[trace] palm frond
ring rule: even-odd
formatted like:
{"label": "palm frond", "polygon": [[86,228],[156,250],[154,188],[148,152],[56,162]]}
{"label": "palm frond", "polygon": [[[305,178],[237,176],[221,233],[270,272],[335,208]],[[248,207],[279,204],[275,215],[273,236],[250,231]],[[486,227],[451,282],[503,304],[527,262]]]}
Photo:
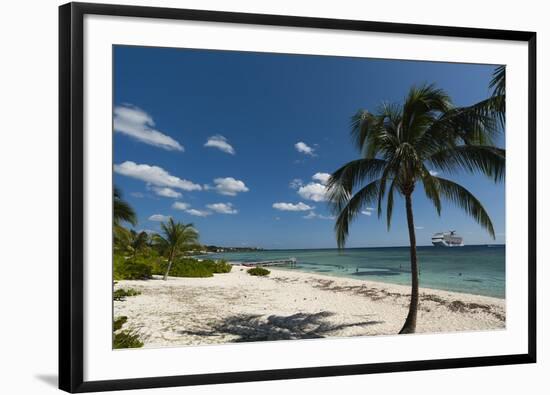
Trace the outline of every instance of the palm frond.
{"label": "palm frond", "polygon": [[113,216],[114,222],[117,226],[121,222],[127,222],[135,226],[137,223],[137,217],[135,212],[131,206],[127,202],[122,199],[122,194],[119,188],[115,187],[114,189],[113,212]]}
{"label": "palm frond", "polygon": [[367,145],[367,140],[373,138],[373,134],[377,133],[380,129],[379,117],[372,114],[366,110],[360,110],[351,117],[351,137],[354,144],[360,153],[363,153],[365,148]]}
{"label": "palm frond", "polygon": [[506,83],[506,65],[501,65],[496,67],[493,73],[489,86],[493,91],[493,96],[504,96],[506,92],[505,93]]}
{"label": "palm frond", "polygon": [[432,177],[437,180],[437,181],[441,195],[447,200],[461,208],[488,232],[493,239],[495,238],[494,228],[491,220],[485,209],[478,199],[465,188],[458,184],[446,179],[438,177]]}
{"label": "palm frond", "polygon": [[338,248],[344,248],[349,232],[349,226],[354,219],[355,219],[363,206],[372,204],[375,200],[379,190],[380,180],[375,180],[361,189],[354,195],[348,201],[340,210],[334,226],[337,238],[337,242]]}
{"label": "palm frond", "polygon": [[346,203],[354,189],[359,183],[368,182],[380,176],[388,164],[384,159],[360,159],[349,162],[334,172],[329,179],[326,187],[328,200],[332,202],[336,211],[339,212],[342,207]]}
{"label": "palm frond", "polygon": [[427,161],[433,167],[438,170],[450,173],[460,170],[464,170],[473,173],[478,172],[494,179],[495,182],[503,179],[505,175],[505,150],[490,146],[464,145],[440,151],[429,157]]}
{"label": "palm frond", "polygon": [[421,179],[426,196],[429,200],[431,200],[435,207],[439,216],[441,213],[441,203],[439,190],[439,186],[436,178],[430,174],[429,170],[423,165],[423,171]]}
{"label": "palm frond", "polygon": [[378,194],[377,209],[378,218],[380,218],[382,213],[382,201],[384,197],[387,188],[386,187],[387,181],[389,177],[394,177],[398,171],[399,163],[399,158],[394,158],[385,168],[381,176]]}
{"label": "palm frond", "polygon": [[391,221],[393,212],[394,198],[394,191],[396,183],[396,179],[393,179],[391,183],[388,191],[387,204],[386,210],[387,230],[389,231],[391,227]]}

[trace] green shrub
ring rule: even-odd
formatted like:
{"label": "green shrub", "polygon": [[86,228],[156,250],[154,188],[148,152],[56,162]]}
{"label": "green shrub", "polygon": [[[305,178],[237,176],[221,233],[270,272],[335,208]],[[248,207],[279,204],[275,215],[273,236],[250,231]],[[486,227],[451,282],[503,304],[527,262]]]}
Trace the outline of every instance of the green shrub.
{"label": "green shrub", "polygon": [[200,262],[207,267],[214,273],[228,273],[232,270],[232,265],[228,263],[224,260],[215,261],[213,260],[205,260]]}
{"label": "green shrub", "polygon": [[126,289],[121,288],[116,290],[115,290],[113,294],[113,299],[116,301],[124,301],[126,297],[136,296],[141,294],[141,292],[137,290],[132,288]]}
{"label": "green shrub", "polygon": [[113,325],[113,331],[116,331],[122,328],[123,324],[127,322],[127,317],[125,316],[122,316],[115,318]]}
{"label": "green shrub", "polygon": [[135,332],[131,331],[125,331],[118,332],[113,335],[113,348],[117,349],[130,348],[138,348],[143,347],[143,342],[140,341],[139,336]]}
{"label": "green shrub", "polygon": [[150,279],[152,276],[152,271],[153,265],[147,261],[147,258],[142,257],[131,259],[127,259],[123,256],[115,253],[113,260],[113,272],[114,280],[139,280]]}
{"label": "green shrub", "polygon": [[[114,254],[114,280],[134,280],[151,278],[152,274],[159,275],[164,275],[166,271],[168,264],[167,260],[161,258],[156,254],[150,254],[150,256],[140,256],[128,259],[119,254]],[[169,276],[180,277],[212,277],[214,273],[228,273],[232,270],[232,265],[223,260],[218,261],[210,260],[199,261],[193,258],[178,258],[173,263],[170,271]]]}
{"label": "green shrub", "polygon": [[[169,275],[169,276],[180,277],[213,277],[213,272],[210,267],[195,259],[189,258],[180,258],[173,262]],[[168,265],[168,262],[164,261],[159,263],[155,269],[155,274],[164,275]]]}
{"label": "green shrub", "polygon": [[127,322],[127,316],[120,316],[115,319],[113,325],[113,348],[117,349],[128,348],[139,348],[143,346],[143,342],[139,339],[139,335],[134,332],[129,330],[125,330],[115,333],[117,331],[121,329],[123,325]]}
{"label": "green shrub", "polygon": [[264,268],[260,267],[257,267],[246,270],[248,271],[246,272],[254,276],[266,276],[270,274],[270,271]]}
{"label": "green shrub", "polygon": [[[174,262],[170,271],[169,275],[176,277],[212,277],[213,273],[229,273],[233,266],[225,261],[204,260],[202,261],[192,258],[180,258]],[[162,270],[159,274],[164,274],[167,266],[167,262],[164,262],[160,265]]]}

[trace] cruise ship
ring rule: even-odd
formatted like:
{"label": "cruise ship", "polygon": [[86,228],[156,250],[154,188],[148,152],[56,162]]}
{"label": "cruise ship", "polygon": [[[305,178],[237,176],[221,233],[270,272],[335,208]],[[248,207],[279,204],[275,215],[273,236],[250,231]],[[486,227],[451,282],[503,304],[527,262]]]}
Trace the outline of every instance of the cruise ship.
{"label": "cruise ship", "polygon": [[432,237],[432,243],[434,246],[449,247],[460,247],[464,246],[464,242],[462,237],[457,234],[456,231],[445,232],[435,233]]}

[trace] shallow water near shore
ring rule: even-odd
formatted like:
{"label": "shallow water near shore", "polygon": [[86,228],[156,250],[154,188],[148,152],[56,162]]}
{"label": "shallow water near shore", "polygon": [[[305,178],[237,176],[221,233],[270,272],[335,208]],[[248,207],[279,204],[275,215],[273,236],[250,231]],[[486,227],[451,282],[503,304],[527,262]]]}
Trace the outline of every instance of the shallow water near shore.
{"label": "shallow water near shore", "polygon": [[[281,269],[293,270],[405,285],[410,285],[409,247],[382,247],[380,248],[359,248],[340,251],[333,249],[289,250],[272,250],[211,254],[207,257],[224,259],[234,262],[251,262],[265,260],[282,259],[294,257],[298,260],[295,267],[277,266]],[[420,270],[420,286],[422,287],[501,298],[505,298],[505,245],[468,246],[453,248],[440,248],[429,246],[418,247],[418,259]]]}

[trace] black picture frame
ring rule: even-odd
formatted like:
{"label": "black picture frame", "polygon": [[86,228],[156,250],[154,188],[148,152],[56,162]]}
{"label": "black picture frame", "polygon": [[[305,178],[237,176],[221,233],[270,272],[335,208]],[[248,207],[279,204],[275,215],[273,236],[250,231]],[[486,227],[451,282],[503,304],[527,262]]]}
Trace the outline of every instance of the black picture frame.
{"label": "black picture frame", "polygon": [[[59,7],[59,388],[70,393],[225,383],[394,372],[532,363],[536,362],[536,33],[532,32],[362,21],[198,10],[82,3],[69,3]],[[86,14],[217,22],[375,32],[528,42],[528,203],[528,229],[529,233],[528,258],[528,353],[522,354],[351,365],[222,373],[140,378],[100,381],[84,381],[83,374],[83,307],[83,234],[84,230],[83,209],[83,155],[84,151],[83,120],[83,19]]]}

